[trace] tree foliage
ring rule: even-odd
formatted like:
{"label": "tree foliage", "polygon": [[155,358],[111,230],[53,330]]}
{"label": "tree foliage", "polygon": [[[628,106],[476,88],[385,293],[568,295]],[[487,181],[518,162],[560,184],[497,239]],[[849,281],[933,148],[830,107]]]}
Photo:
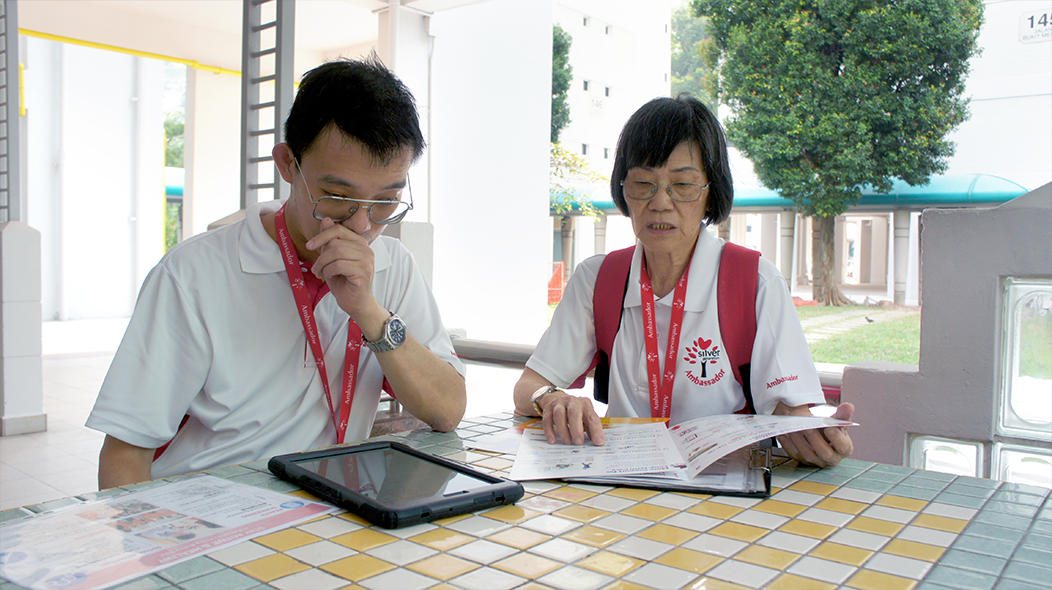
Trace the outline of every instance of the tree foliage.
{"label": "tree foliage", "polygon": [[550,208],[558,215],[570,215],[575,208],[583,215],[596,219],[603,214],[584,195],[584,188],[609,181],[609,179],[591,169],[583,159],[552,142],[550,150]]}
{"label": "tree foliage", "polygon": [[722,99],[733,109],[727,128],[731,140],[752,161],[763,184],[795,202],[804,215],[831,216],[841,214],[860,197],[866,184],[881,192],[889,191],[896,177],[912,185],[927,183],[931,175],[944,171],[955,145],[944,137],[968,117],[967,99],[962,95],[970,57],[977,53],[977,38],[983,12],[983,0],[767,0],[693,0],[694,12],[709,17],[710,31],[721,55],[720,90]]}
{"label": "tree foliage", "polygon": [[183,162],[184,142],[184,129],[185,125],[183,112],[177,113],[168,113],[164,122],[165,152],[165,166],[180,168],[184,166]]}
{"label": "tree foliage", "polygon": [[671,95],[676,96],[682,93],[690,93],[715,111],[718,100],[718,78],[717,66],[719,54],[718,48],[706,31],[707,19],[695,17],[687,5],[682,5],[672,12],[671,83]]}
{"label": "tree foliage", "polygon": [[567,98],[567,94],[572,81],[572,67],[569,61],[569,53],[573,38],[557,24],[553,28],[552,79],[551,128],[550,139],[551,143],[558,143],[561,131],[570,121],[570,110]]}

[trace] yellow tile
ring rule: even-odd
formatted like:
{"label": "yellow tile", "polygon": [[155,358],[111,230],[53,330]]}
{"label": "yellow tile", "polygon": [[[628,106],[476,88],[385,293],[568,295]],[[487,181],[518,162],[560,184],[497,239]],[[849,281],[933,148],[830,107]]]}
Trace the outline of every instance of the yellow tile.
{"label": "yellow tile", "polygon": [[927,506],[929,502],[922,500],[891,495],[887,495],[880,498],[875,504],[885,506],[918,512],[922,510]]}
{"label": "yellow tile", "polygon": [[704,573],[719,563],[723,561],[723,558],[716,556],[680,547],[678,547],[662,555],[654,562],[699,574]]}
{"label": "yellow tile", "polygon": [[870,570],[862,569],[851,578],[845,586],[861,590],[911,590],[916,586],[917,582],[909,579]]}
{"label": "yellow tile", "polygon": [[777,530],[784,532],[801,535],[817,539],[824,539],[838,530],[836,527],[802,520],[791,520]]}
{"label": "yellow tile", "polygon": [[586,544],[595,547],[603,548],[610,544],[623,539],[626,535],[612,531],[591,526],[582,526],[560,536],[562,538]]}
{"label": "yellow tile", "polygon": [[238,565],[235,569],[249,576],[262,582],[269,582],[275,579],[309,569],[310,567],[292,558],[279,553]]}
{"label": "yellow tile", "polygon": [[320,569],[349,580],[356,582],[381,573],[395,569],[394,565],[365,554],[358,554],[320,566]]}
{"label": "yellow tile", "polygon": [[311,534],[294,528],[290,528],[254,539],[256,542],[275,550],[281,552],[320,541],[320,537]]}
{"label": "yellow tile", "polygon": [[869,557],[873,555],[873,551],[863,549],[830,542],[827,542],[820,545],[813,550],[810,555],[815,557],[855,566],[861,566]]}
{"label": "yellow tile", "polygon": [[690,584],[691,590],[751,590],[747,587],[717,579],[704,577]]}
{"label": "yellow tile", "polygon": [[445,581],[457,576],[464,574],[480,567],[479,565],[450,555],[440,554],[411,564],[405,567],[411,570]]}
{"label": "yellow tile", "polygon": [[476,539],[470,536],[447,529],[440,528],[436,528],[421,534],[411,537],[410,540],[429,547],[443,552],[458,547]]}
{"label": "yellow tile", "polygon": [[834,498],[827,498],[819,502],[816,506],[818,508],[843,513],[856,515],[860,513],[868,507],[868,505],[858,502]]}
{"label": "yellow tile", "polygon": [[690,498],[701,500],[706,500],[712,498],[712,495],[708,494],[704,494],[685,492],[671,492],[673,494]]}
{"label": "yellow tile", "polygon": [[507,459],[500,457],[492,457],[475,462],[471,464],[495,470],[502,470],[511,467],[513,463]]}
{"label": "yellow tile", "polygon": [[598,495],[594,492],[590,492],[569,486],[564,486],[544,493],[543,495],[549,497],[573,503],[578,503],[585,500]]}
{"label": "yellow tile", "polygon": [[744,509],[716,502],[704,502],[688,509],[687,512],[701,515],[723,520],[726,520],[740,513]]}
{"label": "yellow tile", "polygon": [[620,511],[621,514],[638,517],[656,522],[675,514],[676,510],[650,504],[640,503]]}
{"label": "yellow tile", "polygon": [[583,506],[573,505],[558,510],[554,514],[580,522],[589,523],[611,514],[605,511]]}
{"label": "yellow tile", "polygon": [[808,481],[801,481],[793,484],[787,489],[808,493],[827,496],[839,488],[836,486]]}
{"label": "yellow tile", "polygon": [[537,532],[522,528],[511,528],[487,536],[486,540],[496,542],[523,550],[553,538],[551,536]]}
{"label": "yellow tile", "polygon": [[752,508],[752,510],[794,518],[808,508],[804,506],[776,500],[766,500]]}
{"label": "yellow tile", "polygon": [[636,488],[617,488],[606,493],[608,495],[641,502],[661,493],[656,491]]}
{"label": "yellow tile", "polygon": [[648,587],[637,584],[624,580],[618,580],[603,588],[603,590],[653,590]]}
{"label": "yellow tile", "polygon": [[685,529],[668,525],[661,524],[657,524],[635,534],[635,536],[674,545],[680,545],[697,536],[699,533]]}
{"label": "yellow tile", "polygon": [[791,574],[783,574],[764,587],[768,590],[834,590],[836,585]]}
{"label": "yellow tile", "polygon": [[383,533],[373,529],[363,529],[344,534],[330,539],[331,541],[356,550],[360,552],[396,541],[396,537]]}
{"label": "yellow tile", "polygon": [[899,539],[895,539],[882,549],[882,553],[887,553],[934,563],[940,558],[945,551],[944,548],[917,542]]}
{"label": "yellow tile", "polygon": [[752,545],[734,556],[735,560],[743,561],[748,563],[780,570],[784,569],[797,560],[801,555],[777,549],[756,545]]}
{"label": "yellow tile", "polygon": [[368,521],[361,517],[355,514],[348,512],[340,514],[336,516],[340,518],[363,526],[373,526]]}
{"label": "yellow tile", "polygon": [[513,505],[506,505],[484,513],[485,517],[494,519],[511,524],[517,524],[541,514],[540,512],[526,509]]}
{"label": "yellow tile", "polygon": [[530,553],[522,552],[495,563],[491,566],[503,571],[529,579],[534,579],[542,576],[563,566],[564,564]]}
{"label": "yellow tile", "polygon": [[768,532],[766,529],[732,522],[726,522],[710,530],[710,533],[720,536],[739,540],[750,543],[754,542],[763,536]]}
{"label": "yellow tile", "polygon": [[845,528],[891,537],[895,536],[905,525],[893,522],[859,516],[850,522]]}
{"label": "yellow tile", "polygon": [[928,514],[921,514],[911,523],[921,527],[939,530],[947,532],[960,533],[967,526],[968,521],[939,516]]}
{"label": "yellow tile", "polygon": [[596,572],[614,577],[619,577],[643,565],[647,562],[634,558],[606,551],[600,551],[575,564],[576,565]]}
{"label": "yellow tile", "polygon": [[318,498],[305,490],[299,489],[289,492],[285,492],[286,494],[303,498],[314,501],[323,501]]}
{"label": "yellow tile", "polygon": [[449,517],[434,521],[433,524],[441,526],[445,526],[473,516],[474,515],[471,513]]}

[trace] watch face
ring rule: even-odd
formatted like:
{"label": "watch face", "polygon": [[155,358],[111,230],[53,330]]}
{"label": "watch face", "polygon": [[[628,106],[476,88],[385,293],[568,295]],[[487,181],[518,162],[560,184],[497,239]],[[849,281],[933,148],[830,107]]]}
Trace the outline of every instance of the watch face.
{"label": "watch face", "polygon": [[388,332],[390,340],[395,344],[398,345],[402,344],[406,339],[407,333],[405,324],[396,316],[390,319],[388,323]]}

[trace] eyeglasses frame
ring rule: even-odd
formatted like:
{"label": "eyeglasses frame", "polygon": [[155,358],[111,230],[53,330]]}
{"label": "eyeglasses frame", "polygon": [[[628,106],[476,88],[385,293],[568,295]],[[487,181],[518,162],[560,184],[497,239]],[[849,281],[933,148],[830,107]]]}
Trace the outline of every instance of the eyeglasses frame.
{"label": "eyeglasses frame", "polygon": [[[312,212],[313,217],[320,222],[329,217],[335,223],[341,223],[354,216],[362,206],[366,206],[367,215],[370,221],[378,225],[393,225],[401,222],[409,211],[414,209],[410,179],[406,176],[406,187],[409,191],[410,200],[408,203],[400,200],[396,203],[406,203],[409,207],[400,214],[383,221],[377,221],[372,216],[372,210],[375,205],[395,203],[392,201],[382,201],[346,198],[347,197],[324,196],[315,200],[304,175],[298,159],[293,158],[294,162],[308,194],[308,198],[314,206]],[[356,206],[344,217],[337,219],[327,216],[318,216],[317,207],[325,199],[339,203],[352,203]]]}
{"label": "eyeglasses frame", "polygon": [[[710,187],[711,181],[705,184],[690,182],[676,182],[663,185],[647,181],[629,181],[650,184],[654,187],[649,196],[643,198],[633,197],[628,194],[625,190],[625,179],[620,182],[624,196],[635,201],[645,202],[653,199],[661,188],[664,188],[666,193],[672,201],[683,203],[687,203],[699,201],[704,191]],[[701,187],[698,198],[690,200],[684,200],[676,197],[671,187],[676,184],[687,184]]]}

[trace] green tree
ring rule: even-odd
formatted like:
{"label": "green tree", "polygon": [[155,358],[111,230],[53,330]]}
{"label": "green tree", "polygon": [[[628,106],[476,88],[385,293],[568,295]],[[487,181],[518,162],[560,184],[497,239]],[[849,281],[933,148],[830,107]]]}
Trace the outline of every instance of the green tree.
{"label": "green tree", "polygon": [[913,185],[928,183],[931,175],[943,172],[956,146],[944,137],[968,117],[967,99],[962,95],[970,57],[977,53],[977,35],[983,19],[983,0],[767,0],[693,0],[694,14],[709,17],[709,30],[720,51],[720,97],[734,112],[727,123],[730,139],[752,162],[762,183],[794,201],[801,213],[813,217],[822,242],[814,251],[814,300],[824,304],[844,303],[833,275],[833,220],[861,197],[861,190],[868,186],[879,192],[888,192],[896,178]]}
{"label": "green tree", "polygon": [[676,96],[682,93],[688,93],[698,98],[711,108],[715,109],[718,99],[718,73],[716,68],[719,53],[717,47],[706,31],[706,19],[694,16],[687,5],[682,5],[672,12],[671,59],[671,95]]}
{"label": "green tree", "polygon": [[165,166],[181,168],[184,166],[183,162],[184,140],[184,130],[185,124],[183,112],[173,113],[167,114],[164,124],[165,142]]}
{"label": "green tree", "polygon": [[576,207],[583,215],[596,219],[604,213],[593,206],[590,200],[583,197],[582,188],[600,183],[609,182],[609,179],[591,169],[583,159],[552,142],[550,150],[550,208],[556,213],[562,216],[569,216]]}
{"label": "green tree", "polygon": [[567,98],[567,94],[572,81],[572,67],[569,61],[569,53],[573,38],[557,24],[553,28],[552,75],[551,128],[550,141],[554,144],[558,143],[561,131],[570,121],[570,110]]}

